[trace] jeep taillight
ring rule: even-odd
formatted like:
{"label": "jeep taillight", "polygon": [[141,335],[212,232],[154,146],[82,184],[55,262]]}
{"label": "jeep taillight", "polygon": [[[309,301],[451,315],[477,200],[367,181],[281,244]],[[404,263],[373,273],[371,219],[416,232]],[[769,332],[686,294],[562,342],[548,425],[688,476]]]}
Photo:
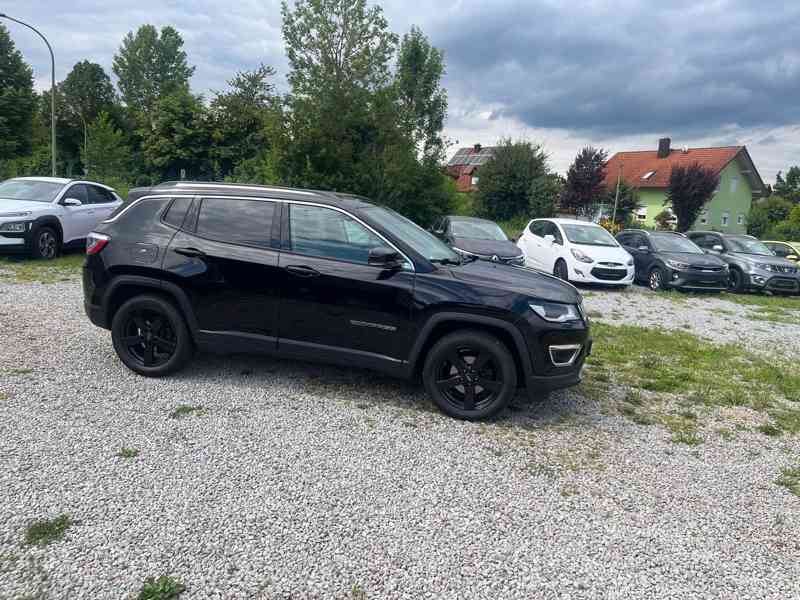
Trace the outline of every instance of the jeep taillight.
{"label": "jeep taillight", "polygon": [[110,241],[110,237],[106,235],[93,232],[87,236],[86,247],[86,255],[94,255],[100,253]]}

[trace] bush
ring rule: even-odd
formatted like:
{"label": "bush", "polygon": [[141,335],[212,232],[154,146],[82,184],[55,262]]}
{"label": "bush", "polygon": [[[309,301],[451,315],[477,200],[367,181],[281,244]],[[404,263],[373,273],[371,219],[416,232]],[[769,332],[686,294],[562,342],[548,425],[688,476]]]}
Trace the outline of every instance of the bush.
{"label": "bush", "polygon": [[772,230],[779,224],[787,220],[792,212],[793,204],[779,196],[772,196],[752,206],[746,220],[748,233],[758,238],[762,238]]}

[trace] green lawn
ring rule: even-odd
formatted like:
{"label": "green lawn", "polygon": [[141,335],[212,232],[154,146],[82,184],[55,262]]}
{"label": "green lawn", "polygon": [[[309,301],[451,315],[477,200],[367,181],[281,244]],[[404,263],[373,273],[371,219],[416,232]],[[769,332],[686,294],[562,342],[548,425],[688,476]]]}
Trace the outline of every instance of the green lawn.
{"label": "green lawn", "polygon": [[0,282],[5,281],[20,283],[26,283],[37,282],[45,284],[73,280],[79,277],[81,268],[84,263],[85,257],[83,253],[78,252],[64,255],[49,261],[17,257],[0,257]]}

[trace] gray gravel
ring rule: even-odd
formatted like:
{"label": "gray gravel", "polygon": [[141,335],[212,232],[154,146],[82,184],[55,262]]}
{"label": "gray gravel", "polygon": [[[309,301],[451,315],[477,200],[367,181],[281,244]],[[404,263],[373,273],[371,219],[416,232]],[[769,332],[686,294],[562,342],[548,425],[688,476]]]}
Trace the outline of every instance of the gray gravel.
{"label": "gray gravel", "polygon": [[656,293],[640,286],[632,286],[625,290],[583,289],[586,307],[595,319],[614,324],[626,324],[687,331],[716,343],[733,343],[741,345],[752,351],[764,354],[777,354],[783,357],[800,357],[800,299],[786,299],[797,305],[797,309],[783,311],[787,319],[795,318],[793,322],[777,323],[758,318],[758,306],[741,304],[727,300],[724,296],[714,295],[687,294],[678,292]]}
{"label": "gray gravel", "polygon": [[[49,285],[0,284],[0,393],[0,512],[0,598],[134,599],[146,577],[169,573],[188,586],[183,598],[800,598],[800,499],[773,483],[781,468],[795,464],[800,454],[797,438],[771,438],[747,430],[729,441],[715,435],[696,448],[673,444],[664,428],[637,426],[570,390],[533,406],[520,396],[514,408],[490,424],[466,424],[433,412],[421,389],[363,372],[248,357],[198,359],[182,374],[163,380],[146,380],[124,369],[113,354],[108,333],[91,326],[82,314],[80,286],[72,282]],[[63,539],[44,547],[24,546],[23,535],[30,521],[65,513],[75,521]],[[203,406],[205,411],[174,420],[169,414],[179,405]],[[719,324],[699,314],[696,329],[713,338]],[[591,297],[589,307],[615,306],[612,294]],[[122,446],[141,450],[135,459],[115,456]]]}

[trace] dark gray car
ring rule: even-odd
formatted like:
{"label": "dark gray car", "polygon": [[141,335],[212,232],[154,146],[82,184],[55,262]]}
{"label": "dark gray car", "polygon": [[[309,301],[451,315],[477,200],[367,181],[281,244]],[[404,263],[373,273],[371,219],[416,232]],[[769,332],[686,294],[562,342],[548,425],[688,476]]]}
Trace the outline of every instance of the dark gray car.
{"label": "dark gray car", "polygon": [[767,291],[779,293],[800,293],[800,278],[797,266],[788,260],[778,257],[764,244],[753,236],[705,231],[688,232],[687,236],[706,252],[717,256],[729,264],[729,290],[737,292],[752,290]]}
{"label": "dark gray car", "polygon": [[524,257],[518,246],[508,238],[501,228],[493,221],[473,217],[453,216],[447,216],[438,220],[431,229],[434,234],[462,255],[484,260],[519,266],[524,266]]}

